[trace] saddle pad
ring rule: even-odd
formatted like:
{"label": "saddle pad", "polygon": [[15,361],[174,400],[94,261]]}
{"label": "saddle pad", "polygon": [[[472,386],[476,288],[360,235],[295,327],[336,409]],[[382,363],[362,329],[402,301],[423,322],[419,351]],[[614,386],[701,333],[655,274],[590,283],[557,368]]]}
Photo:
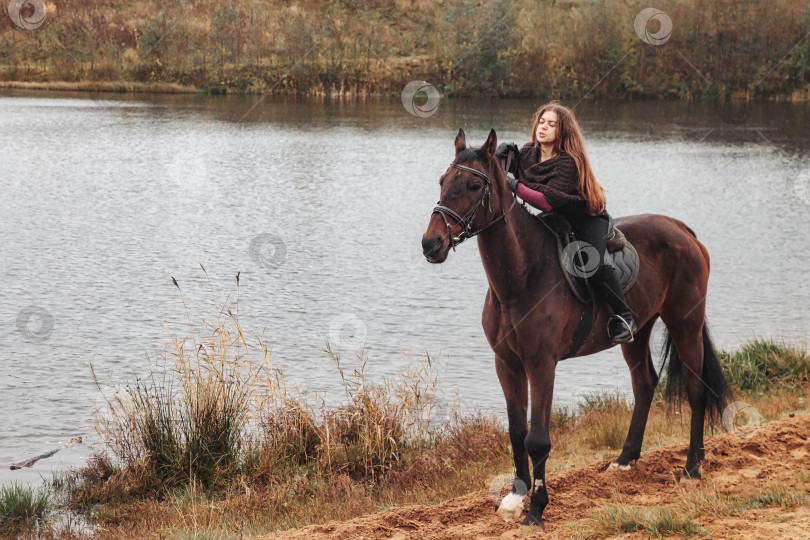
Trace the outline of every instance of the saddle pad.
{"label": "saddle pad", "polygon": [[[552,212],[533,216],[541,223],[551,231],[556,238],[558,258],[563,274],[570,288],[579,301],[587,303],[593,299],[585,281],[596,268],[592,265],[585,264],[585,272],[572,272],[570,257],[577,252],[569,242],[570,225],[565,218]],[[618,272],[620,282],[625,293],[631,289],[637,279],[639,271],[639,259],[637,251],[618,228],[613,227],[613,233],[608,241],[608,245],[605,254],[605,262],[612,265]],[[610,226],[614,222],[610,217]],[[587,253],[587,248],[582,250]]]}
{"label": "saddle pad", "polygon": [[[604,259],[606,263],[612,265],[617,272],[624,293],[628,292],[637,280],[639,269],[639,259],[637,251],[627,240],[621,250],[611,253],[606,251]],[[557,243],[560,265],[567,282],[572,291],[581,302],[586,303],[592,299],[586,283],[588,272],[570,272],[570,262],[566,261],[567,253],[563,254],[563,248],[559,239]]]}

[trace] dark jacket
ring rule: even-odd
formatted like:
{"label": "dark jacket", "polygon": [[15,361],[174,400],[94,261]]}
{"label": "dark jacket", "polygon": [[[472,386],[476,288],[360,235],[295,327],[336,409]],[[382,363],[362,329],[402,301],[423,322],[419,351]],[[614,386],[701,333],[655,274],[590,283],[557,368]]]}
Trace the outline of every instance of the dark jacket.
{"label": "dark jacket", "polygon": [[576,163],[572,156],[563,152],[548,160],[538,164],[540,147],[528,142],[520,149],[519,171],[518,180],[529,188],[543,193],[546,199],[556,212],[561,214],[573,223],[588,215],[587,204],[579,189],[579,177]]}

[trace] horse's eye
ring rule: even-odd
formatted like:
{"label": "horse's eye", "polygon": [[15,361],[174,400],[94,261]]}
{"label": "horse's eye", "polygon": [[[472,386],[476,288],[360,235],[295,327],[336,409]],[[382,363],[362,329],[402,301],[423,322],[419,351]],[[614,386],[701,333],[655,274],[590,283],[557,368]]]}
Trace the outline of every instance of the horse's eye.
{"label": "horse's eye", "polygon": [[469,191],[475,192],[476,191],[480,190],[482,186],[482,184],[478,183],[473,183],[468,186]]}

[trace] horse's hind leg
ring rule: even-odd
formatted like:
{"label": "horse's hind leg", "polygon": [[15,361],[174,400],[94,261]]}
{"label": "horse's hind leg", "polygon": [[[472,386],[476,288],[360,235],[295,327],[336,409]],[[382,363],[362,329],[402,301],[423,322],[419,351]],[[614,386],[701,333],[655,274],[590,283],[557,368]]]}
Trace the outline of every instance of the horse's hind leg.
{"label": "horse's hind leg", "polygon": [[670,328],[669,332],[680,357],[683,368],[683,375],[686,382],[686,392],[689,399],[689,406],[692,410],[692,419],[689,431],[689,449],[686,453],[686,466],[683,474],[688,478],[700,478],[700,465],[704,458],[703,439],[703,429],[706,413],[707,389],[702,377],[703,371],[703,337],[701,327],[693,328],[691,324],[676,328]]}
{"label": "horse's hind leg", "polygon": [[621,345],[625,361],[630,369],[634,399],[634,408],[628,434],[620,456],[611,464],[610,469],[626,470],[630,468],[630,462],[639,458],[650,408],[658,380],[658,376],[652,361],[649,344],[651,332],[657,318],[656,316],[636,333],[634,342]]}
{"label": "horse's hind leg", "polygon": [[702,316],[697,323],[692,321],[668,328],[681,362],[689,402],[691,410],[690,441],[684,474],[688,478],[700,478],[699,468],[704,458],[704,448],[703,439],[706,405],[708,396],[707,392],[712,391],[703,379],[704,348],[702,332]]}

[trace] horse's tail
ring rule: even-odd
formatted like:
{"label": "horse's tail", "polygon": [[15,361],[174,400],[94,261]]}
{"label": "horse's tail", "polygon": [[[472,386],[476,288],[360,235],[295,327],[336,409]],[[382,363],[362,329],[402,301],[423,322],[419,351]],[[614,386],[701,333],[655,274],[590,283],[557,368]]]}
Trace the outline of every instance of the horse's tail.
{"label": "horse's tail", "polygon": [[[723,372],[708,330],[708,325],[704,323],[702,334],[704,354],[702,373],[700,379],[706,390],[705,410],[710,425],[717,425],[722,419],[722,413],[732,398],[732,392]],[[685,394],[686,386],[681,359],[668,331],[662,353],[662,359],[661,372],[667,363],[666,382],[664,393],[665,400],[672,404],[677,404],[679,409]]]}

